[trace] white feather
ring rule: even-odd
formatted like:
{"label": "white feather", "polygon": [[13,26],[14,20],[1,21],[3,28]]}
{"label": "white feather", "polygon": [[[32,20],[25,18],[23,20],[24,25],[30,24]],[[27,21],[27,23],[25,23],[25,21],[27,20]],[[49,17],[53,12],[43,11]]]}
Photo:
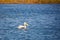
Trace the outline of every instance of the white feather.
{"label": "white feather", "polygon": [[28,25],[25,21],[24,24],[25,25],[20,25],[19,24],[18,29],[23,29],[21,28],[26,29]]}

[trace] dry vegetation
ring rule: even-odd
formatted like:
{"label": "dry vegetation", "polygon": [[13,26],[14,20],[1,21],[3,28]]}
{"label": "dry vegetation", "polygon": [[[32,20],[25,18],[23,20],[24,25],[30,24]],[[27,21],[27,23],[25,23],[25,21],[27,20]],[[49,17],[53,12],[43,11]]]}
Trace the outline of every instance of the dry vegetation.
{"label": "dry vegetation", "polygon": [[17,4],[19,3],[28,4],[26,3],[31,4],[40,4],[51,3],[60,3],[60,0],[0,0],[0,3],[17,3]]}

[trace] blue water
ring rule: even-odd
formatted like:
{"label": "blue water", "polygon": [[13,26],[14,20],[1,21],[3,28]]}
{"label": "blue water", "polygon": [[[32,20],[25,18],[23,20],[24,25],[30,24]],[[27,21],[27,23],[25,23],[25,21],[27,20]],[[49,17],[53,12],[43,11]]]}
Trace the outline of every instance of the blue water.
{"label": "blue water", "polygon": [[[0,40],[60,40],[60,4],[0,4]],[[16,28],[20,25],[23,25],[24,22],[27,22],[29,24],[27,28],[27,30],[20,29]]]}

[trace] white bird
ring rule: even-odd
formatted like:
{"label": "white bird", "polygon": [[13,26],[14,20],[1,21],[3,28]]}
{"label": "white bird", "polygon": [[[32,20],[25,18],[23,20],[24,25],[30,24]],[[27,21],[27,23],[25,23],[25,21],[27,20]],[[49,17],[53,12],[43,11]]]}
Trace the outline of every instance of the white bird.
{"label": "white bird", "polygon": [[19,24],[18,29],[26,29],[28,25],[28,23],[26,22],[24,22],[24,25],[20,25]]}

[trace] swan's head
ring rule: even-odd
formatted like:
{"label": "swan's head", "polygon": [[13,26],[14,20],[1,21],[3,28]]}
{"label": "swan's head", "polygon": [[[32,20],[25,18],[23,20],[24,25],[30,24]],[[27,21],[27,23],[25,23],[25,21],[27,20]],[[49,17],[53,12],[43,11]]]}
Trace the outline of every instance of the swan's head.
{"label": "swan's head", "polygon": [[24,26],[28,26],[28,23],[26,22],[24,22]]}

